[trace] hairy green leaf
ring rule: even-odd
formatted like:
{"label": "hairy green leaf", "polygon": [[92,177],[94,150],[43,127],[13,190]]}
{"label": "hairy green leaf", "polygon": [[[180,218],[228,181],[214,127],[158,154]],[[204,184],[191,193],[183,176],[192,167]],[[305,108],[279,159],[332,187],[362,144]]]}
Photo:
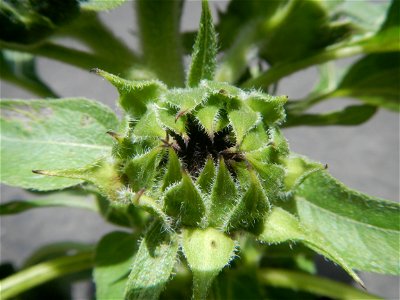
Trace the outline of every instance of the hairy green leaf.
{"label": "hairy green leaf", "polygon": [[86,209],[98,212],[97,206],[93,203],[87,201],[86,197],[79,196],[74,194],[70,192],[62,192],[39,198],[30,200],[15,200],[8,202],[0,204],[0,215],[8,215],[21,213],[31,209],[39,208],[52,207],[69,207]]}
{"label": "hairy green leaf", "polygon": [[152,299],[158,299],[159,295],[168,281],[173,270],[176,259],[178,248],[178,236],[174,233],[165,232],[164,228],[158,223],[154,223],[141,241],[138,251],[134,258],[129,277],[125,290],[125,294],[124,299],[130,300],[137,299],[149,300]]}
{"label": "hairy green leaf", "polygon": [[303,243],[307,246],[338,264],[352,276],[354,280],[363,285],[362,281],[358,276],[351,268],[345,258],[338,253],[329,241],[324,238],[316,229],[312,230],[303,224],[294,216],[281,208],[275,207],[268,216],[264,225],[264,231],[260,234],[259,239],[260,241],[270,243],[277,243],[293,241],[298,241]]}
{"label": "hairy green leaf", "polygon": [[398,203],[383,200],[365,195],[349,189],[333,178],[327,172],[322,171],[311,174],[295,191],[295,197],[300,221],[308,227],[319,231],[332,246],[345,260],[348,265],[353,268],[366,271],[393,274],[399,274],[399,263],[398,259],[400,231],[400,207]]}
{"label": "hairy green leaf", "polygon": [[32,173],[32,170],[51,170],[71,168],[80,168],[97,160],[101,157],[111,154],[112,139],[105,133],[109,130],[115,130],[118,126],[118,120],[113,112],[108,108],[96,102],[84,99],[73,98],[69,99],[46,100],[1,100],[0,104],[1,110],[1,181],[6,184],[43,191],[63,188],[78,184],[81,180],[47,177]]}
{"label": "hairy green leaf", "polygon": [[190,88],[198,85],[202,79],[212,80],[214,75],[216,64],[217,44],[217,40],[211,13],[209,9],[207,0],[202,0],[202,11],[199,29],[192,54],[192,61],[190,66],[187,80],[187,84]]}
{"label": "hairy green leaf", "polygon": [[286,191],[290,191],[297,187],[297,186],[303,182],[306,177],[315,172],[323,169],[327,167],[322,165],[321,163],[314,162],[303,156],[291,153],[287,158],[283,160],[283,162],[286,168],[285,176],[284,181]]}
{"label": "hairy green leaf", "polygon": [[212,228],[205,229],[207,230],[191,229],[184,230],[182,246],[184,254],[193,273],[193,299],[206,299],[208,290],[214,279],[218,274],[230,261],[234,257],[235,244],[233,240],[226,235]]}
{"label": "hairy green leaf", "polygon": [[94,184],[99,190],[101,194],[107,197],[112,200],[118,200],[118,191],[122,186],[122,182],[117,170],[113,164],[103,159],[90,164],[81,168],[68,169],[48,170],[32,170],[36,174],[51,176],[62,177],[81,180],[90,182]]}
{"label": "hairy green leaf", "polygon": [[134,256],[137,251],[137,236],[125,232],[115,231],[104,236],[97,245],[95,256],[95,264],[93,274],[96,287],[96,299],[101,300],[118,299],[122,299],[126,283],[128,279],[129,271]]}

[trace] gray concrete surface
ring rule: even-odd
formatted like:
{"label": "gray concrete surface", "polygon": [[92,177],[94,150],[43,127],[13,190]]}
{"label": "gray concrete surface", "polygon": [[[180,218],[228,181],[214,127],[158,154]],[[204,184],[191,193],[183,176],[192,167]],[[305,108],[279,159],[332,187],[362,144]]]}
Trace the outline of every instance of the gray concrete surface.
{"label": "gray concrete surface", "polygon": [[[292,150],[328,164],[332,174],[349,186],[368,194],[397,201],[399,197],[399,116],[394,113],[381,110],[372,120],[360,126],[354,127],[339,127],[335,126],[322,128],[301,127],[285,130],[285,134],[290,143]],[[1,261],[11,260],[20,263],[35,249],[46,243],[67,240],[76,240],[86,242],[95,242],[105,233],[115,228],[107,224],[98,216],[89,212],[72,209],[49,209],[35,210],[16,216],[0,219],[1,241]],[[116,110],[117,93],[107,82],[88,72],[57,62],[41,58],[38,62],[41,76],[59,95],[67,97],[82,96],[102,101]],[[126,40],[131,48],[138,48],[132,33],[135,23],[130,3],[116,10],[102,14],[102,18],[109,24],[117,35]],[[399,277],[387,276],[365,273],[360,273],[369,291],[388,299],[399,299]],[[314,83],[317,75],[315,69],[312,68],[284,79],[279,88],[279,92],[293,98],[304,96]],[[192,29],[196,28],[200,13],[200,1],[189,1],[185,8],[182,24],[183,28]],[[1,98],[32,98],[32,95],[1,81]],[[2,186],[1,191],[2,202],[12,199],[25,199],[32,196],[18,189]],[[336,99],[315,108],[322,111],[336,108],[355,101],[341,99]],[[85,299],[82,287],[75,292],[75,299]],[[224,8],[225,2],[213,2],[212,6]]]}

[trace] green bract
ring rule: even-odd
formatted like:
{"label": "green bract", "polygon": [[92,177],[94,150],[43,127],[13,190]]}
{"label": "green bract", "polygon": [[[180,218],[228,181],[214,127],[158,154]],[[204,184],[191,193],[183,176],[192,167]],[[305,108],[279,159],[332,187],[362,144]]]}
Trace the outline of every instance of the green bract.
{"label": "green bract", "polygon": [[[375,24],[360,16],[359,28],[349,21],[337,22],[328,10],[341,14],[340,1],[246,1],[232,0],[226,12],[220,14],[221,23],[215,29],[207,1],[202,1],[202,15],[187,74],[183,72],[182,47],[179,32],[180,1],[137,0],[139,35],[143,45],[143,57],[138,58],[117,39],[110,39],[110,47],[100,47],[93,35],[87,35],[93,21],[102,37],[111,37],[93,11],[114,8],[124,1],[67,1],[65,14],[59,15],[52,5],[41,7],[37,1],[6,1],[0,4],[0,22],[11,26],[0,35],[1,44],[16,50],[26,50],[21,44],[32,44],[38,53],[58,49],[67,59],[79,57],[79,67],[99,66],[91,70],[112,84],[119,93],[118,103],[123,112],[121,120],[108,108],[94,101],[81,98],[1,101],[1,181],[7,184],[50,194],[30,201],[15,201],[0,205],[0,215],[8,215],[43,206],[65,206],[85,208],[99,213],[112,223],[129,228],[132,232],[115,231],[104,236],[95,247],[68,243],[49,247],[35,254],[22,272],[0,281],[2,298],[9,299],[30,288],[63,275],[93,268],[97,299],[150,299],[191,297],[182,287],[192,280],[192,299],[275,299],[275,288],[290,288],[334,298],[338,289],[344,298],[376,298],[365,292],[312,276],[316,269],[311,257],[315,251],[340,266],[359,284],[364,285],[355,270],[399,275],[399,204],[368,196],[349,189],[328,174],[326,166],[292,152],[281,130],[283,126],[312,125],[355,125],[368,120],[380,106],[398,111],[398,90],[396,86],[399,52],[393,37],[396,32],[399,1],[393,1],[385,18]],[[263,87],[298,69],[348,55],[356,50],[369,53],[340,75],[333,77],[328,64],[321,67],[321,80],[306,99],[288,103],[288,96],[270,96]],[[45,96],[55,94],[35,75],[34,56],[5,49],[1,54],[2,76]],[[324,114],[304,113],[306,109],[330,96],[360,97],[363,104]],[[63,52],[59,45],[42,42],[54,32],[72,34],[83,41],[93,52],[91,56],[75,50]],[[267,71],[247,64],[256,57],[272,66]],[[217,63],[217,31],[221,36],[221,48],[226,51],[221,61]],[[90,203],[82,199],[88,194],[95,194]],[[349,41],[352,30],[362,35]],[[290,270],[272,269],[277,265]],[[367,72],[376,66],[377,72]],[[269,291],[263,285],[275,287]]]}

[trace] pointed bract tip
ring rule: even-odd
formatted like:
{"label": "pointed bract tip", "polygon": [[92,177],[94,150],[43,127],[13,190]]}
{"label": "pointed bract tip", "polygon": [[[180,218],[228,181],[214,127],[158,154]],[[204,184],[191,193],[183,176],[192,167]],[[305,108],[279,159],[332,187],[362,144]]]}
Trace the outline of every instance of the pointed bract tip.
{"label": "pointed bract tip", "polygon": [[183,116],[186,112],[186,110],[182,110],[184,111],[180,111],[176,114],[175,119],[175,124],[179,118]]}
{"label": "pointed bract tip", "polygon": [[92,68],[91,70],[90,68],[90,73],[99,74],[100,74],[101,70],[98,68]]}
{"label": "pointed bract tip", "polygon": [[325,164],[324,167],[324,169],[328,169],[329,165],[328,167],[328,164]]}
{"label": "pointed bract tip", "polygon": [[123,138],[121,135],[111,130],[107,131],[106,133],[115,139],[116,141],[121,142]]}
{"label": "pointed bract tip", "polygon": [[33,173],[42,175],[46,175],[44,170],[32,170]]}
{"label": "pointed bract tip", "polygon": [[187,149],[190,139],[190,137],[186,135],[183,136],[184,143]]}

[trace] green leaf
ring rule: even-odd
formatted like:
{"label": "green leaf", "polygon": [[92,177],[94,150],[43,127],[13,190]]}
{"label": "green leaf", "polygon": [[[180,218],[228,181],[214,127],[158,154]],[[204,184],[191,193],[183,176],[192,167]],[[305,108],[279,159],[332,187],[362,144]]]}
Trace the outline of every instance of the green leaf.
{"label": "green leaf", "polygon": [[97,186],[101,194],[107,197],[112,200],[118,200],[118,190],[123,187],[122,182],[115,165],[113,163],[107,162],[104,158],[92,164],[85,166],[81,168],[67,169],[53,170],[32,170],[36,174],[51,176],[64,177],[66,178],[77,179],[90,182]]}
{"label": "green leaf", "polygon": [[376,113],[377,109],[375,106],[367,105],[352,105],[347,107],[342,110],[321,114],[292,114],[288,113],[287,120],[284,125],[285,127],[300,126],[318,126],[341,125],[352,126],[361,124],[367,121]]}
{"label": "green leaf", "polygon": [[0,22],[2,29],[0,35],[0,40],[12,43],[27,44],[34,44],[44,39],[50,35],[58,28],[76,18],[79,14],[79,6],[78,2],[74,0],[58,1],[43,0],[39,2],[35,1],[0,1]]}
{"label": "green leaf", "polygon": [[180,182],[182,177],[181,172],[181,168],[182,168],[178,157],[174,149],[170,148],[168,152],[169,152],[167,170],[164,176],[163,181],[162,190],[164,190],[169,186],[175,183]]}
{"label": "green leaf", "polygon": [[120,6],[127,1],[125,0],[79,0],[79,2],[81,9],[92,11],[98,11],[111,10],[116,8]]}
{"label": "green leaf", "polygon": [[380,32],[393,28],[399,28],[399,26],[400,26],[398,21],[400,17],[400,1],[398,0],[392,0],[390,4],[390,6],[387,12],[386,18],[380,29]]}
{"label": "green leaf", "polygon": [[107,222],[120,226],[123,226],[129,228],[144,228],[145,219],[144,212],[140,208],[136,207],[133,203],[111,202],[105,197],[98,195],[97,200],[98,206],[101,214]]}
{"label": "green leaf", "polygon": [[266,299],[264,294],[263,287],[259,283],[256,274],[248,269],[237,272],[231,272],[227,267],[215,279],[213,284],[209,292],[208,299],[215,300],[233,300],[256,299]]}
{"label": "green leaf", "polygon": [[217,175],[212,188],[211,197],[211,205],[208,220],[209,218],[209,226],[217,228],[222,228],[226,222],[227,212],[232,210],[232,209],[236,203],[238,197],[237,188],[235,183],[231,176],[229,171],[223,159],[221,159],[219,163]]}
{"label": "green leaf", "polygon": [[360,41],[356,41],[354,46],[358,46],[362,47],[364,51],[369,53],[374,52],[383,52],[400,51],[400,45],[398,42],[398,38],[400,31],[400,24],[398,21],[400,17],[400,2],[397,0],[392,0],[389,8],[387,11],[386,18],[381,27],[379,31],[373,36],[369,36],[365,39],[361,39]]}
{"label": "green leaf", "polygon": [[95,263],[93,275],[96,288],[96,299],[102,300],[115,299],[122,299],[123,297],[125,286],[127,282],[130,268],[134,255],[137,250],[137,236],[124,232],[115,231],[104,236],[97,245],[95,256]]}
{"label": "green leaf", "polygon": [[[58,258],[66,256],[72,252],[94,251],[96,245],[77,242],[65,241],[63,242],[58,242],[44,245],[30,254],[28,258],[24,262],[22,268],[24,269],[28,267],[33,266],[39,263]],[[90,276],[90,272],[88,275]]]}
{"label": "green leaf", "polygon": [[[328,8],[335,14],[340,14],[342,18],[351,22],[352,26],[357,33],[361,31],[363,32],[374,32],[378,31],[384,21],[385,21],[386,13],[390,4],[389,1],[372,2],[364,1],[360,2],[350,1],[339,1],[338,5],[334,5],[337,7]],[[330,5],[333,1],[329,0],[325,0],[325,5]],[[373,14],[374,18],[370,18]]]}
{"label": "green leaf", "polygon": [[138,191],[142,189],[147,189],[152,187],[157,172],[157,168],[160,158],[160,154],[162,151],[162,147],[157,147],[152,150],[144,154],[136,156],[127,163],[124,169],[124,171],[129,180],[129,184],[133,191]]}
{"label": "green leaf", "polygon": [[295,217],[286,211],[278,207],[274,207],[264,223],[264,230],[258,237],[260,241],[270,243],[278,243],[292,241],[300,241],[313,250],[323,255],[338,264],[352,276],[355,281],[363,285],[361,280],[348,264],[344,257],[337,253],[335,249],[316,229],[312,230],[308,227],[304,225]]}
{"label": "green leaf", "polygon": [[318,276],[306,274],[302,272],[285,270],[286,269],[272,269],[261,269],[258,273],[258,277],[261,282],[271,287],[286,288],[297,292],[296,296],[299,291],[305,291],[317,295],[322,296],[322,298],[344,299],[351,300],[355,299],[376,300],[382,299],[382,298],[375,296],[352,286]]}
{"label": "green leaf", "polygon": [[75,273],[91,269],[93,265],[93,250],[82,250],[84,251],[79,251],[72,255],[68,255],[47,261],[25,269],[6,278],[0,281],[2,299],[9,299],[35,287],[58,278]]}
{"label": "green leaf", "polygon": [[289,1],[284,8],[278,10],[268,25],[267,42],[262,50],[262,55],[269,63],[274,64],[285,61],[290,61],[304,58],[346,37],[350,29],[345,23],[341,25],[330,22],[328,15],[329,12],[325,9],[320,1],[315,1],[311,0],[306,2],[302,1]]}
{"label": "green leaf", "polygon": [[55,93],[40,79],[36,72],[36,61],[33,55],[26,53],[8,50],[0,50],[0,66],[1,72],[0,77],[5,80],[9,81],[26,89],[40,96],[45,97],[56,97]]}
{"label": "green leaf", "polygon": [[216,65],[217,45],[217,39],[213,23],[211,12],[210,12],[207,0],[202,0],[202,13],[198,32],[192,55],[192,61],[189,70],[187,81],[187,85],[190,87],[194,87],[198,85],[202,79],[212,80],[214,75]]}
{"label": "green leaf", "polygon": [[145,81],[132,81],[124,79],[99,69],[93,69],[92,71],[108,80],[109,82],[117,88],[120,96],[119,98],[119,102],[122,108],[128,113],[132,116],[136,118],[142,116],[146,112],[148,103],[152,103],[157,102],[160,96],[166,89],[165,85],[159,81],[155,80]]}
{"label": "green leaf", "polygon": [[113,112],[108,108],[96,102],[84,99],[73,98],[69,99],[47,100],[1,100],[0,104],[1,110],[1,181],[6,184],[44,191],[65,188],[79,183],[83,180],[46,177],[32,173],[32,170],[50,170],[72,168],[80,168],[97,160],[101,157],[111,154],[112,139],[105,133],[109,130],[115,130],[118,126],[118,120]]}
{"label": "green leaf", "polygon": [[142,208],[146,211],[151,214],[159,220],[164,227],[164,230],[169,231],[171,230],[171,221],[170,217],[165,214],[160,203],[153,199],[145,195],[143,195],[144,191],[140,191],[137,193],[131,193],[131,196],[129,200],[136,206]]}
{"label": "green leaf", "polygon": [[319,171],[327,167],[322,165],[321,163],[315,162],[310,160],[306,157],[292,153],[282,161],[286,168],[285,171],[284,185],[286,191],[291,191],[304,181],[305,178],[314,172]]}
{"label": "green leaf", "polygon": [[312,174],[300,185],[295,193],[297,208],[301,222],[309,227],[319,231],[332,245],[336,252],[342,256],[350,267],[360,270],[391,274],[399,274],[398,253],[399,253],[400,207],[398,203],[383,200],[365,195],[349,189],[333,178],[327,172],[321,171]]}
{"label": "green leaf", "polygon": [[182,247],[184,254],[193,273],[193,299],[206,299],[208,290],[214,279],[218,274],[230,261],[233,258],[235,249],[235,244],[233,240],[226,235],[212,228],[209,228],[205,230],[193,229],[187,229],[183,231],[183,240]]}
{"label": "green leaf", "polygon": [[8,202],[0,204],[0,215],[8,215],[21,213],[31,209],[49,207],[70,207],[86,209],[96,212],[98,212],[98,209],[96,205],[87,201],[86,197],[79,196],[69,192],[63,192],[54,194],[40,198],[29,200],[15,200]]}
{"label": "green leaf", "polygon": [[154,223],[144,237],[140,244],[139,249],[133,261],[127,285],[126,286],[124,299],[130,300],[135,299],[141,299],[145,300],[158,299],[159,295],[168,281],[173,270],[176,259],[179,244],[178,237],[175,233],[167,233],[159,223]]}
{"label": "green leaf", "polygon": [[170,216],[178,218],[182,224],[192,226],[200,226],[206,210],[203,198],[198,187],[193,182],[189,175],[184,171],[182,171],[182,179],[180,183],[173,186],[166,190],[164,201],[164,211]]}
{"label": "green leaf", "polygon": [[339,96],[347,96],[359,98],[366,103],[379,106],[396,111],[400,111],[400,88],[399,90],[400,75],[399,71],[400,67],[400,52],[391,52],[385,53],[370,54],[356,62],[347,72],[337,87],[338,91],[334,93]]}

